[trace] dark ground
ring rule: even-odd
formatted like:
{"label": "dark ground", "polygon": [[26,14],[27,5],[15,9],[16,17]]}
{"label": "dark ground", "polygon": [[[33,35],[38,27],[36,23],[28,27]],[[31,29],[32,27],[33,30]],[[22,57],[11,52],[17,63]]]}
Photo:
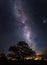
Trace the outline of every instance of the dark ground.
{"label": "dark ground", "polygon": [[10,65],[8,64],[13,65],[15,65],[20,64],[18,65],[23,64],[29,64],[34,65],[32,64],[39,65],[37,64],[43,65],[47,65],[47,61],[41,60],[35,60],[37,61],[33,60],[23,60],[17,61],[7,60],[6,58],[4,59],[0,58],[0,65],[3,65],[1,64],[6,65]]}

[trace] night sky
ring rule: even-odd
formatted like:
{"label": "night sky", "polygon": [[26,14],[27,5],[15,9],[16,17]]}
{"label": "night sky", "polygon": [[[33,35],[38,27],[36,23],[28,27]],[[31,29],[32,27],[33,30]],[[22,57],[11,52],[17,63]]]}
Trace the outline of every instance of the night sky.
{"label": "night sky", "polygon": [[12,45],[14,45],[18,43],[20,41],[26,41],[30,47],[31,48],[37,52],[38,53],[42,53],[43,51],[47,51],[47,0],[0,0],[0,52],[8,53],[6,52],[8,52],[8,48]]}

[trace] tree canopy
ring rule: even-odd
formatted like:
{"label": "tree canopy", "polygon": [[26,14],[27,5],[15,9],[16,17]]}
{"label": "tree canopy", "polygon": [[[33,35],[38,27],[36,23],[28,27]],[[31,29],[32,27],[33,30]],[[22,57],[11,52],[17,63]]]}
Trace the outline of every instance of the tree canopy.
{"label": "tree canopy", "polygon": [[16,44],[18,45],[10,46],[9,50],[12,54],[13,55],[10,55],[14,57],[14,55],[16,59],[24,59],[24,57],[29,57],[27,56],[35,57],[36,56],[36,52],[31,49],[30,48],[26,42],[25,41],[21,41]]}

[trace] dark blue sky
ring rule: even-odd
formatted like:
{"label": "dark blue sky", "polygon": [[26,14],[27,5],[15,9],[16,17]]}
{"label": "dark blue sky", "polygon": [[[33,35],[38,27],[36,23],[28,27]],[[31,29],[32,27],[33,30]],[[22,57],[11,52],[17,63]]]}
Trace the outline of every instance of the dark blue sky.
{"label": "dark blue sky", "polygon": [[[0,5],[0,52],[4,52],[7,53],[8,49],[11,45],[13,45],[17,44],[17,42],[24,40],[25,40],[24,36],[23,35],[23,29],[26,24],[27,26],[28,24],[28,26],[30,29],[31,30],[30,33],[32,33],[31,36],[31,40],[33,40],[32,44],[35,45],[35,51],[39,53],[40,52],[44,50],[47,50],[47,1],[45,0],[23,0],[25,1],[22,0],[23,6],[23,10],[24,10],[27,17],[28,17],[28,21],[29,22],[25,23],[25,25],[23,23],[19,23],[19,21],[18,21],[16,16],[12,15],[14,14],[13,11],[14,4],[15,0],[1,0]],[[16,2],[19,2],[19,0],[18,1],[16,0]],[[18,4],[17,7],[18,9]],[[16,15],[16,12],[15,13]]]}

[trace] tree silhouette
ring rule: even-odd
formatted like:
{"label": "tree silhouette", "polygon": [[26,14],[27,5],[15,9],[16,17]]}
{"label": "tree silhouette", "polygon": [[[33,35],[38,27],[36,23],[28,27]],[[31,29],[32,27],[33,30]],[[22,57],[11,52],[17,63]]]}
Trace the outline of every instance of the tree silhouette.
{"label": "tree silhouette", "polygon": [[9,53],[9,55],[14,57],[19,60],[24,59],[24,58],[29,56],[34,57],[36,56],[35,50],[34,52],[31,48],[30,50],[30,48],[26,42],[24,41],[19,41],[21,42],[17,43],[17,47],[16,45],[10,47],[9,50],[11,53],[10,55]]}
{"label": "tree silhouette", "polygon": [[14,46],[10,46],[9,50],[7,50],[11,53],[6,56],[14,58],[18,59],[19,55],[18,49],[17,48],[15,44]]}
{"label": "tree silhouette", "polygon": [[13,47],[12,45],[9,49],[9,51],[15,54],[16,54],[18,50],[15,44]]}

